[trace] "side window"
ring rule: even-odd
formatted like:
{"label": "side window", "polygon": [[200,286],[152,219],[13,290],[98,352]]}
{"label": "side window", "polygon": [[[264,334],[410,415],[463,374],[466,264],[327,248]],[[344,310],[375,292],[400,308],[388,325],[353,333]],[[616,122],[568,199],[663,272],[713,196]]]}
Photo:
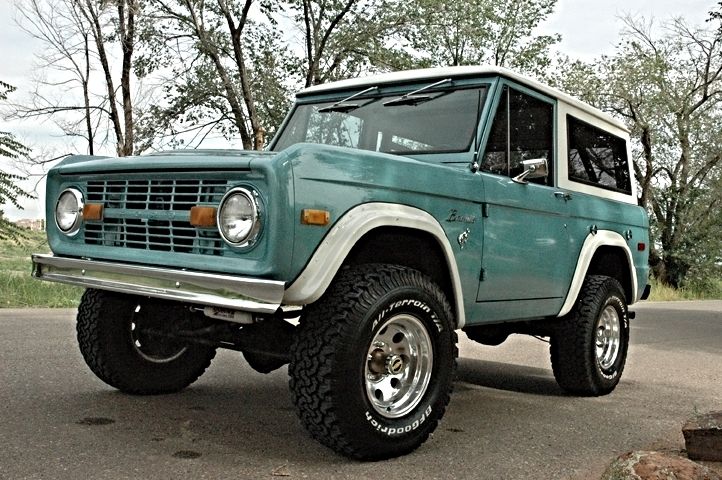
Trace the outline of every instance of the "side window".
{"label": "side window", "polygon": [[552,185],[553,177],[551,173],[553,160],[553,105],[549,103],[509,88],[505,87],[498,106],[482,161],[482,171],[513,177],[523,172],[522,160],[544,158],[548,161],[550,173],[548,177],[531,180],[531,182]]}
{"label": "side window", "polygon": [[569,180],[576,181],[630,194],[631,190],[631,184],[625,140],[568,115],[567,119],[568,137],[568,148]]}

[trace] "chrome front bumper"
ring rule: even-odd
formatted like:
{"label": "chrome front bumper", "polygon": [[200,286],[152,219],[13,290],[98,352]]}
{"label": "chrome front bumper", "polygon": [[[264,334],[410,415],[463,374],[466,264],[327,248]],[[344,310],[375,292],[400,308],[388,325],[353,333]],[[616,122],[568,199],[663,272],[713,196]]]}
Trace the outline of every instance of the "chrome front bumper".
{"label": "chrome front bumper", "polygon": [[273,313],[279,308],[285,291],[284,282],[226,275],[222,275],[154,267],[36,254],[32,255],[33,267],[33,277],[49,281],[71,284],[85,287],[193,303],[267,314]]}

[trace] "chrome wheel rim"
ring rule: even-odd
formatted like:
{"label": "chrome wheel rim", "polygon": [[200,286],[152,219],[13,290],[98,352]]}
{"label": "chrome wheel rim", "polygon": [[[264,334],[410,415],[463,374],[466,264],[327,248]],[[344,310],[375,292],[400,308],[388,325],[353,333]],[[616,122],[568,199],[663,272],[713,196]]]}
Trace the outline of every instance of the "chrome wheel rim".
{"label": "chrome wheel rim", "polygon": [[418,318],[408,314],[401,314],[393,317],[384,323],[373,338],[368,349],[365,370],[365,384],[368,400],[376,412],[387,418],[396,418],[404,416],[416,407],[424,396],[431,379],[433,363],[433,346],[426,328]]}
{"label": "chrome wheel rim", "polygon": [[619,354],[621,342],[621,324],[619,315],[616,309],[610,305],[603,310],[597,324],[595,344],[596,357],[601,369],[608,370],[615,364]]}
{"label": "chrome wheel rim", "polygon": [[188,347],[175,340],[147,333],[143,329],[150,328],[154,328],[158,329],[162,328],[162,324],[153,318],[153,315],[143,311],[143,306],[139,304],[135,307],[130,324],[130,331],[131,343],[134,349],[139,356],[148,361],[154,363],[168,363],[178,358],[185,353]]}

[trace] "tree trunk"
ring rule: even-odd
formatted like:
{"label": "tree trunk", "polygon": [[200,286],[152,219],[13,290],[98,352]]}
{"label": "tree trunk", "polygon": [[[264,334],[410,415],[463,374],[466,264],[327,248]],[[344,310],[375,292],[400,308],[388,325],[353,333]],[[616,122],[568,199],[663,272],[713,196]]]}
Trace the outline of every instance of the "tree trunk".
{"label": "tree trunk", "polygon": [[[138,7],[137,0],[120,0],[117,7],[121,43],[122,55],[121,89],[124,115],[124,140],[122,146],[122,156],[133,155],[134,139],[134,127],[130,80],[135,38],[135,15]],[[127,17],[125,12],[127,6]]]}
{"label": "tree trunk", "polygon": [[110,110],[110,118],[116,138],[116,153],[120,156],[126,156],[124,146],[124,137],[118,110],[114,84],[105,47],[105,41],[103,37],[103,33],[95,3],[91,0],[86,0],[85,6],[82,10],[83,14],[90,23],[94,39],[97,47],[99,58],[104,74]]}
{"label": "tree trunk", "polygon": [[[243,53],[242,38],[242,33],[246,23],[248,12],[254,0],[246,0],[238,25],[236,25],[227,4],[225,0],[217,0],[226,20],[231,34],[231,38],[234,54],[234,58],[239,74],[243,99],[251,126],[252,134],[251,148],[258,150],[262,149],[265,141],[264,136],[255,104]],[[249,149],[249,147],[244,140],[244,148]]]}
{"label": "tree trunk", "polygon": [[89,93],[90,58],[88,39],[88,35],[86,32],[83,36],[84,44],[84,52],[86,64],[85,67],[85,76],[82,81],[83,94],[84,98],[85,117],[88,142],[88,151],[89,155],[94,155],[94,137],[91,119],[91,115]]}

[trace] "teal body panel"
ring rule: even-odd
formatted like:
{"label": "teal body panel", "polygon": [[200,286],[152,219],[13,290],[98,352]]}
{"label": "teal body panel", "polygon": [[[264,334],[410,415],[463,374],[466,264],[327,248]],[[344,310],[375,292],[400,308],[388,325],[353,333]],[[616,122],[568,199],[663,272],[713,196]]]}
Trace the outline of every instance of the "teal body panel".
{"label": "teal body panel", "polygon": [[[79,188],[87,199],[86,182],[101,179],[144,180],[150,177],[161,179],[189,179],[210,178],[227,180],[229,189],[238,186],[250,187],[259,192],[264,213],[264,224],[257,244],[251,249],[238,249],[224,244],[223,255],[217,256],[85,244],[83,240],[84,224],[77,235],[69,237],[61,233],[52,220],[47,222],[47,232],[51,250],[57,255],[70,256],[182,268],[191,270],[238,274],[276,280],[285,280],[292,274],[288,271],[293,247],[293,181],[290,163],[274,153],[237,152],[206,152],[200,155],[176,154],[129,157],[119,159],[83,156],[69,157],[51,170],[48,175],[47,187],[46,218],[54,218],[55,201],[63,190],[70,187]],[[188,220],[188,212],[177,212],[178,220]]]}
{"label": "teal body panel", "polygon": [[556,300],[557,312],[561,306],[566,293],[573,266],[569,249],[570,241],[567,226],[568,208],[564,199],[554,195],[556,188],[534,184],[517,184],[508,177],[497,175],[483,174],[486,195],[487,215],[484,219],[485,229],[484,233],[483,258],[484,277],[479,284],[477,302],[494,302],[514,300]]}
{"label": "teal body panel", "polygon": [[[300,274],[323,239],[341,217],[355,206],[372,202],[387,202],[415,207],[432,215],[441,225],[451,246],[462,286],[467,325],[553,315],[557,313],[568,291],[576,260],[592,225],[624,234],[631,230],[630,248],[635,256],[639,292],[643,291],[647,277],[646,252],[637,251],[636,242],[647,242],[648,220],[641,208],[571,191],[572,200],[566,201],[553,194],[559,190],[532,184],[519,186],[506,177],[471,172],[467,165],[428,162],[386,154],[310,144],[297,144],[278,154],[241,153],[198,158],[167,156],[126,159],[71,158],[49,172],[47,198],[55,200],[61,191],[71,186],[80,188],[88,180],[102,178],[147,178],[150,172],[161,172],[169,178],[196,178],[210,175],[228,180],[228,188],[241,185],[254,188],[260,193],[264,212],[264,226],[259,242],[251,249],[239,250],[226,246],[222,257],[85,245],[80,234],[71,238],[60,233],[52,221],[47,223],[50,245],[55,254],[250,276],[291,282]],[[301,211],[306,208],[329,210],[332,222],[325,226],[301,225]],[[468,240],[462,248],[456,238],[468,230]],[[47,218],[53,218],[54,200],[47,201]]]}
{"label": "teal body panel", "polygon": [[[650,247],[649,238],[649,221],[645,210],[641,207],[599,197],[579,192],[567,192],[572,198],[568,201],[569,213],[570,253],[574,260],[578,257],[585,239],[594,229],[612,231],[621,235],[626,241],[631,251],[636,272],[638,298],[649,282],[649,271],[648,256]],[[644,245],[643,249],[639,248],[640,243]]]}
{"label": "teal body panel", "polygon": [[[79,156],[69,157],[48,173],[46,208],[49,244],[55,254],[60,255],[237,275],[284,281],[288,287],[302,272],[321,243],[339,220],[354,207],[369,203],[383,202],[414,207],[434,216],[443,229],[459,274],[467,325],[556,316],[566,298],[582,246],[593,228],[614,231],[626,238],[635,261],[639,295],[647,284],[648,219],[640,207],[586,194],[533,184],[519,185],[507,177],[471,171],[469,167],[479,146],[486,142],[501,86],[511,83],[501,78],[461,79],[490,87],[475,140],[467,153],[403,156],[314,144],[296,144],[280,152],[208,151],[179,151],[137,157],[115,158]],[[82,230],[72,238],[62,234],[52,220],[58,195],[67,187],[77,187],[86,195],[85,185],[92,180],[142,180],[150,177],[164,179],[219,179],[227,181],[227,190],[239,185],[259,192],[263,223],[258,243],[242,250],[223,244],[222,255],[154,251],[84,243]],[[330,211],[330,224],[322,226],[301,224],[303,209],[317,209]],[[350,93],[342,91],[300,98],[299,102],[340,100]],[[386,86],[404,93],[410,86]],[[177,219],[188,222],[188,212],[180,212]],[[139,212],[110,212],[131,217]],[[461,234],[469,235],[465,243],[457,241]],[[647,244],[644,252],[637,247],[639,242]],[[541,97],[527,88],[526,93]]]}
{"label": "teal body panel", "polygon": [[116,172],[171,170],[179,171],[190,170],[205,172],[216,170],[240,170],[249,169],[251,162],[269,160],[274,157],[275,153],[267,152],[230,150],[178,150],[140,156],[114,157],[75,155],[67,157],[52,169],[56,173],[66,175],[75,173],[82,174],[89,174],[96,173],[100,175]]}
{"label": "teal body panel", "polygon": [[[361,151],[338,147],[303,144],[297,144],[284,151],[293,165],[296,197],[295,218],[300,218],[302,209],[324,209],[331,213],[331,223],[324,227],[296,224],[294,250],[291,270],[300,273],[306,265],[322,240],[344,214],[357,205],[374,202],[387,202],[415,207],[432,215],[442,227],[455,256],[455,261],[460,274],[465,306],[468,312],[474,308],[481,261],[480,254],[483,238],[483,227],[481,205],[483,198],[483,186],[480,175],[458,166],[435,165],[412,159],[380,153]],[[452,211],[468,220],[474,219],[473,223],[448,221]],[[463,249],[456,238],[468,229],[470,235]]]}

